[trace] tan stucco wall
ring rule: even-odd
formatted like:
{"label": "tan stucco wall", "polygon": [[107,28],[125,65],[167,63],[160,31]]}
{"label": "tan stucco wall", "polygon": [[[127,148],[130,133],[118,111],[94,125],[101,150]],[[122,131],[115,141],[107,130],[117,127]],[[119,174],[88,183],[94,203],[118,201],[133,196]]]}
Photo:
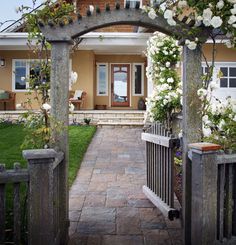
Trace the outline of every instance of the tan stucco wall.
{"label": "tan stucco wall", "polygon": [[[235,49],[231,49],[227,48],[224,44],[217,44],[216,56],[216,60],[214,61],[221,62],[236,62],[236,51]],[[203,45],[203,50],[204,54],[208,60],[211,60],[212,58],[212,44],[207,44]]]}
{"label": "tan stucco wall", "polygon": [[132,91],[133,87],[132,86],[133,72],[132,67],[133,63],[144,63],[144,72],[145,74],[146,64],[146,57],[142,57],[141,55],[96,55],[95,58],[96,63],[108,63],[109,70],[108,79],[108,83],[109,95],[111,92],[111,80],[110,65],[113,63],[128,64],[126,63],[130,64],[130,90],[131,94],[130,99],[131,106],[129,107],[111,107],[111,97],[109,96],[97,96],[97,91],[95,94],[95,105],[106,105],[110,108],[115,109],[137,109],[137,106],[139,98],[142,97],[146,98],[147,92],[147,85],[146,76],[144,76],[144,96],[134,96],[132,95]]}
{"label": "tan stucco wall", "polygon": [[[78,89],[83,90],[87,92],[86,100],[83,108],[90,109],[94,108],[94,76],[94,55],[92,51],[76,51],[71,55],[72,61],[72,70],[78,72],[78,78],[77,83],[74,84],[72,88],[74,90]],[[32,53],[28,51],[0,51],[0,56],[6,60],[6,66],[0,69],[0,89],[12,91],[12,59],[37,59],[37,56]],[[40,106],[33,99],[35,95],[29,96],[25,92],[21,92],[17,91],[16,94],[16,104],[26,102],[27,98],[31,98],[33,103],[32,102],[33,109],[36,109]],[[0,105],[0,110],[4,109],[2,103]]]}
{"label": "tan stucco wall", "polygon": [[78,79],[76,83],[72,86],[72,90],[82,90],[86,92],[87,93],[84,106],[83,109],[94,109],[94,92],[95,94],[94,88],[95,68],[95,57],[93,51],[76,51],[71,55],[72,61],[72,70],[78,73]]}

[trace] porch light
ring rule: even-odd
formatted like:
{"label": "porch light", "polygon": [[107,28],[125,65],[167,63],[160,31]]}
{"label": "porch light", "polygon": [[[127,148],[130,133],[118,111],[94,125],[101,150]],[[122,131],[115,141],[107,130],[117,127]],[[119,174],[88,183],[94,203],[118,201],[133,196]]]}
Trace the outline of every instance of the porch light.
{"label": "porch light", "polygon": [[1,58],[0,59],[0,67],[5,67],[6,64],[5,59]]}

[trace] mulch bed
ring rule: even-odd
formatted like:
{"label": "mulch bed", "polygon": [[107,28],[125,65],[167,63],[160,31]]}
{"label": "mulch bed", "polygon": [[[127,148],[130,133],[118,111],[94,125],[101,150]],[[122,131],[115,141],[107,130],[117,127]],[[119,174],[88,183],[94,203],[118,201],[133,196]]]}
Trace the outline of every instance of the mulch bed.
{"label": "mulch bed", "polygon": [[175,165],[175,179],[174,188],[175,194],[180,204],[182,205],[182,166]]}

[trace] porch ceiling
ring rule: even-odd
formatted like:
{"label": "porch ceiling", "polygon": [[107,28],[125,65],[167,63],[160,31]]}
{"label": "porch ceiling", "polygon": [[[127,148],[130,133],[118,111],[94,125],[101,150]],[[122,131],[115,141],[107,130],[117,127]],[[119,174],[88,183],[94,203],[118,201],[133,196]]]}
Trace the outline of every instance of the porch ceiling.
{"label": "porch ceiling", "polygon": [[[146,43],[148,39],[152,34],[150,33],[108,33],[96,32],[92,32],[82,36],[82,42],[78,45],[78,50],[93,50],[97,54],[141,54],[146,48]],[[26,33],[2,33],[0,36],[0,50],[28,50],[27,42],[27,38],[28,34]]]}

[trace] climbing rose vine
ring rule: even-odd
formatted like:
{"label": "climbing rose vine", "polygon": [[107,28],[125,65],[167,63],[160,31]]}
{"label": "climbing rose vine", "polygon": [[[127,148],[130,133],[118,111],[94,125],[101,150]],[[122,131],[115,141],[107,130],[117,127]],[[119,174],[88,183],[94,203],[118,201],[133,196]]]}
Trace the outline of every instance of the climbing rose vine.
{"label": "climbing rose vine", "polygon": [[180,80],[176,70],[176,66],[180,59],[180,54],[181,48],[176,45],[176,41],[159,33],[154,33],[154,35],[150,38],[148,42],[147,55],[151,61],[149,66],[147,68],[147,77],[154,82],[154,88],[153,93],[151,97],[147,99],[148,114],[151,121],[157,121],[162,122],[171,127],[171,123],[175,112],[179,112],[181,109],[181,98],[182,92],[180,84]]}
{"label": "climbing rose vine", "polygon": [[[145,6],[143,7],[144,11],[148,12],[148,16],[152,19],[156,18],[158,13],[159,14],[163,15],[169,25],[174,26],[178,25],[178,17],[186,13],[188,17],[195,21],[195,25],[186,33],[186,45],[191,49],[195,49],[200,41],[201,40],[193,38],[193,40],[189,40],[187,37],[192,35],[194,37],[197,33],[200,26],[207,27],[209,32],[209,36],[213,38],[217,35],[222,34],[226,35],[228,39],[225,43],[228,48],[236,47],[236,0],[221,0],[217,1],[213,0],[205,0],[201,1],[197,0],[181,0],[177,1],[165,0],[155,0],[153,7]],[[213,29],[218,30],[213,32]]]}

